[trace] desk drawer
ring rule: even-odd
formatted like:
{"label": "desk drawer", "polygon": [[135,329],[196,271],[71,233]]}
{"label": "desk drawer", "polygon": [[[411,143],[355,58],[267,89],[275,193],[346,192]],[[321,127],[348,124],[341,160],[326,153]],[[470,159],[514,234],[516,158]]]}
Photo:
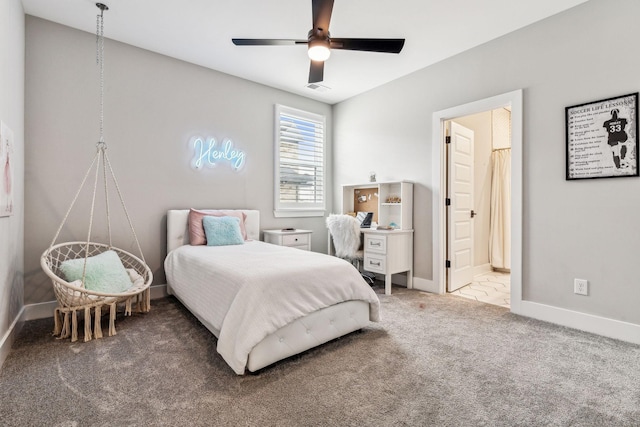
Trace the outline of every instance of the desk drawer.
{"label": "desk drawer", "polygon": [[309,242],[309,234],[299,234],[297,235],[282,235],[282,245],[287,246],[306,246]]}
{"label": "desk drawer", "polygon": [[366,255],[364,259],[364,264],[363,268],[364,270],[372,272],[385,273],[386,263],[386,257],[374,256]]}
{"label": "desk drawer", "polygon": [[365,252],[373,252],[382,254],[386,254],[386,236],[370,235],[365,235]]}

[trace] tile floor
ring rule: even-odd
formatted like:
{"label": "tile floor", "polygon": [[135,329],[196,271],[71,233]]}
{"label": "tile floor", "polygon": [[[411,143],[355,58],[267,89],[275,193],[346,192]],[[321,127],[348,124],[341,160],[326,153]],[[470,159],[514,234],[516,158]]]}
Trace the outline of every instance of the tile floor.
{"label": "tile floor", "polygon": [[453,292],[451,294],[491,304],[510,308],[510,274],[494,271],[475,276],[472,283]]}

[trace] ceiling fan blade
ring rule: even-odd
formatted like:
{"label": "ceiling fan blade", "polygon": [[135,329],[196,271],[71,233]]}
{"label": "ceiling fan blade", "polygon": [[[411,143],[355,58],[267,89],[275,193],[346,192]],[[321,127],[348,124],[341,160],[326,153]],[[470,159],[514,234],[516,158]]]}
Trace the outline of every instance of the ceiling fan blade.
{"label": "ceiling fan blade", "polygon": [[309,79],[308,83],[315,83],[323,81],[324,61],[310,61],[310,66]]}
{"label": "ceiling fan blade", "polygon": [[334,3],[334,0],[312,0],[312,6],[313,28],[315,30],[319,28],[323,30],[326,33],[328,33],[331,16]]}
{"label": "ceiling fan blade", "polygon": [[281,39],[247,39],[235,38],[231,40],[235,45],[240,46],[245,46],[268,45],[287,45],[308,44],[307,40]]}
{"label": "ceiling fan blade", "polygon": [[405,39],[387,39],[355,38],[331,38],[331,42],[330,45],[331,49],[353,50],[374,52],[393,53],[400,53],[405,43]]}

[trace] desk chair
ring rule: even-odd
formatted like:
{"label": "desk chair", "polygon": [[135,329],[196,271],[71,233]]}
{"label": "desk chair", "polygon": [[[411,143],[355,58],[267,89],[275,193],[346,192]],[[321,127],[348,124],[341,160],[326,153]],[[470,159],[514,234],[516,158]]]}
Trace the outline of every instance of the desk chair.
{"label": "desk chair", "polygon": [[[330,214],[326,220],[326,224],[333,241],[335,252],[335,256],[342,258],[350,262],[360,271],[360,264],[364,259],[364,251],[360,249],[361,238],[360,223],[353,217],[349,215],[339,214]],[[361,272],[362,277],[371,284],[375,283],[371,273]]]}

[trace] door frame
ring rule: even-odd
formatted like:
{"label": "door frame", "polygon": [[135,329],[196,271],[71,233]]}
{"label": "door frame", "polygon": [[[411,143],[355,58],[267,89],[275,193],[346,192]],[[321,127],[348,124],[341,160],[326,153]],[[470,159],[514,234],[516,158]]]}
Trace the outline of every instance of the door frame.
{"label": "door frame", "polygon": [[439,294],[446,294],[446,215],[445,208],[446,161],[445,138],[446,134],[445,121],[503,107],[511,106],[511,154],[512,158],[511,183],[511,290],[510,303],[511,311],[517,314],[521,313],[522,290],[522,253],[523,187],[522,174],[523,152],[523,90],[519,89],[514,91],[442,110],[432,113],[432,175],[433,183],[432,204],[433,262],[433,282]]}

